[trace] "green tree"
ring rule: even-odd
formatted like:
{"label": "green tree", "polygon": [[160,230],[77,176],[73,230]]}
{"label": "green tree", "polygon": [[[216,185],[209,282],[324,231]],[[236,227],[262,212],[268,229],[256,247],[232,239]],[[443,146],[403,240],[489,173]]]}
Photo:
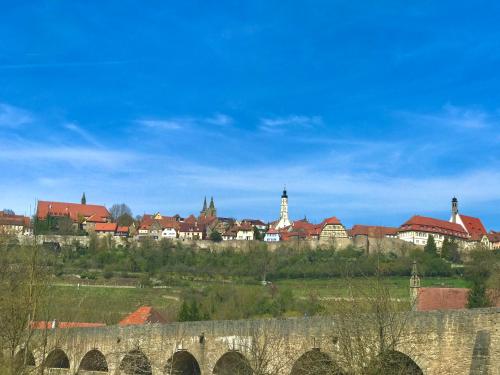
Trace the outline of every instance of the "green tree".
{"label": "green tree", "polygon": [[427,243],[424,248],[424,252],[436,256],[437,254],[437,247],[433,236],[429,234],[428,237]]}
{"label": "green tree", "polygon": [[223,239],[221,233],[216,230],[213,230],[210,234],[209,239],[214,242],[221,242]]}
{"label": "green tree", "polygon": [[468,308],[474,308],[489,307],[491,306],[491,302],[487,296],[486,287],[484,280],[475,280],[471,289],[468,296],[468,305],[467,303]]}
{"label": "green tree", "polygon": [[190,307],[188,303],[184,300],[179,311],[178,317],[178,321],[183,322],[190,321],[191,319]]}
{"label": "green tree", "polygon": [[460,263],[460,260],[461,261],[459,252],[458,243],[453,239],[451,239],[445,238],[441,250],[441,256],[442,258],[454,263]]}

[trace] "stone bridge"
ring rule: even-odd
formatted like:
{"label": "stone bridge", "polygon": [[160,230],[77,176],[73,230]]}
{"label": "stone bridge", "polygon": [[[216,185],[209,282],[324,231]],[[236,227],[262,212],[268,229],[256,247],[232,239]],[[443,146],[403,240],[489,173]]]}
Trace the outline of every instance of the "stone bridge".
{"label": "stone bridge", "polygon": [[[332,369],[336,368],[336,353],[338,342],[334,334],[335,318],[299,318],[295,319],[244,321],[216,321],[123,327],[113,326],[98,328],[49,330],[48,345],[43,349],[21,350],[17,355],[22,355],[27,363],[36,366],[43,362],[48,374],[68,374],[185,375],[207,375],[252,374],[250,363],[254,358],[260,357],[260,365],[268,370],[259,373],[292,375],[333,374],[342,372],[311,370],[318,363],[327,365]],[[500,375],[500,308],[463,310],[441,312],[414,312],[410,317],[408,340],[394,351],[394,357],[407,362],[412,370],[404,373],[431,375],[487,374]],[[272,341],[265,341],[266,336],[273,337]]]}

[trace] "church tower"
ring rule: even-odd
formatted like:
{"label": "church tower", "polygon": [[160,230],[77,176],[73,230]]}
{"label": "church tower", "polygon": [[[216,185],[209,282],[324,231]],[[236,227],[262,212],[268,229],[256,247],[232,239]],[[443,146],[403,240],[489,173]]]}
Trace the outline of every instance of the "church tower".
{"label": "church tower", "polygon": [[420,279],[418,275],[417,268],[417,264],[415,260],[414,259],[412,267],[412,271],[410,281],[410,294],[411,304],[412,310],[416,311],[417,309],[418,301],[418,297],[420,286]]}
{"label": "church tower", "polygon": [[86,199],[85,192],[84,192],[81,199],[81,203],[82,205],[86,205]]}
{"label": "church tower", "polygon": [[457,223],[458,207],[458,199],[455,197],[453,197],[452,202],[452,213],[451,222],[453,223]]}
{"label": "church tower", "polygon": [[285,187],[282,194],[281,199],[280,215],[280,219],[278,223],[275,228],[276,229],[281,229],[290,226],[291,224],[288,217],[288,198],[287,194],[286,187]]}

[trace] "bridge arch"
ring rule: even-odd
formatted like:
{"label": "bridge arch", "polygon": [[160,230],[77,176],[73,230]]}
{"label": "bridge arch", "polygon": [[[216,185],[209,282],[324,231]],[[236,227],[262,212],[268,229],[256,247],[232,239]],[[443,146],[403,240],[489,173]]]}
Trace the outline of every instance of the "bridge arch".
{"label": "bridge arch", "polygon": [[105,372],[108,372],[108,364],[106,359],[102,352],[96,349],[92,349],[86,353],[80,362],[79,371]]}
{"label": "bridge arch", "polygon": [[301,355],[295,362],[292,368],[291,375],[340,375],[343,373],[338,366],[327,353],[323,352],[318,348],[313,349],[308,351]]}
{"label": "bridge arch", "polygon": [[388,374],[415,375],[424,375],[423,371],[417,363],[408,355],[404,353],[399,351],[394,350],[388,352],[384,355],[382,357],[375,366],[370,366],[373,367],[369,370],[377,370],[381,373]]}
{"label": "bridge arch", "polygon": [[44,367],[48,369],[70,369],[70,362],[68,357],[62,349],[56,348],[49,353],[45,359],[44,363]]}
{"label": "bridge arch", "polygon": [[200,375],[201,373],[200,367],[198,362],[192,354],[185,350],[181,350],[174,353],[172,357],[168,361],[165,367],[165,375]]}
{"label": "bridge arch", "polygon": [[119,367],[119,374],[128,375],[152,375],[152,371],[151,364],[149,360],[145,354],[139,349],[135,349],[126,354],[122,360]]}
{"label": "bridge arch", "polygon": [[35,358],[33,352],[28,349],[24,348],[20,349],[15,356],[14,361],[16,368],[19,369],[25,367],[34,367],[36,364]]}
{"label": "bridge arch", "polygon": [[246,357],[237,351],[230,351],[222,355],[216,363],[213,372],[214,375],[251,375],[253,371],[249,362]]}

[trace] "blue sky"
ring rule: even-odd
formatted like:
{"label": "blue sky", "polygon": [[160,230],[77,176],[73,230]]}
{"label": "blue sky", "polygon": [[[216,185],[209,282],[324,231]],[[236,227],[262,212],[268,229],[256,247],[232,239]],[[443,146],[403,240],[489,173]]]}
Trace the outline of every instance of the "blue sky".
{"label": "blue sky", "polygon": [[284,183],[289,191],[291,217],[318,220],[335,214],[348,226],[356,223],[399,225],[415,213],[448,219],[451,197],[458,196],[461,212],[481,217],[488,229],[500,230],[500,33],[497,16],[500,10],[498,2],[402,1],[220,1],[144,2],[122,1],[78,1],[2,2],[0,22],[0,207],[27,214],[36,199],[77,201],[85,190],[89,202],[108,205],[126,202],[136,214],[155,212],[186,215],[199,211],[204,196],[214,196],[221,216],[275,218],[279,215],[279,197]]}

